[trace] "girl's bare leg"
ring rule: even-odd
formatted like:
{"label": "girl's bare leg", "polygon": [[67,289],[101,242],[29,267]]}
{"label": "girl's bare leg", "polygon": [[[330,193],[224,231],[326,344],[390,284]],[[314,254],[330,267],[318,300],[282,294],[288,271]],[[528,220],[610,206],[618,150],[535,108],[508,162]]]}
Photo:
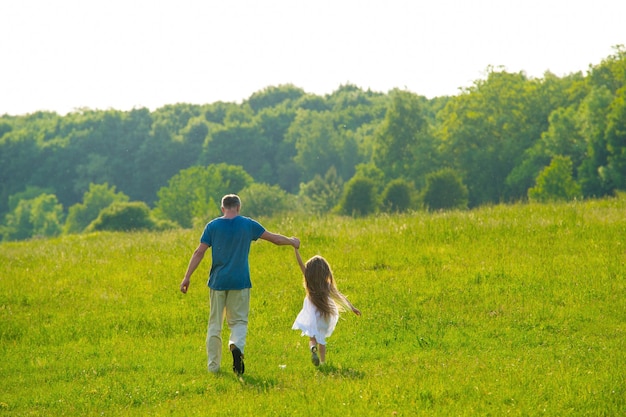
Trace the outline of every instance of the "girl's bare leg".
{"label": "girl's bare leg", "polygon": [[320,362],[320,360],[318,354],[317,355],[318,350],[317,346],[318,346],[317,342],[315,338],[316,337],[310,337],[309,346],[311,353],[311,359],[314,366],[319,366]]}
{"label": "girl's bare leg", "polygon": [[322,344],[318,344],[320,360],[320,364],[325,364],[326,346]]}

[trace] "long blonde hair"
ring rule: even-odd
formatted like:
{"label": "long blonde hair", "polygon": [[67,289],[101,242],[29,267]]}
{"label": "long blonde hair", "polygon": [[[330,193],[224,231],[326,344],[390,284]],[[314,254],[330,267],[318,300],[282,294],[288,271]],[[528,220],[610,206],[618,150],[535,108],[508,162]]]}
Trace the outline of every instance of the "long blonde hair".
{"label": "long blonde hair", "polygon": [[325,318],[329,317],[347,309],[345,297],[337,288],[330,265],[322,256],[314,256],[305,263],[304,284],[309,299],[321,313]]}

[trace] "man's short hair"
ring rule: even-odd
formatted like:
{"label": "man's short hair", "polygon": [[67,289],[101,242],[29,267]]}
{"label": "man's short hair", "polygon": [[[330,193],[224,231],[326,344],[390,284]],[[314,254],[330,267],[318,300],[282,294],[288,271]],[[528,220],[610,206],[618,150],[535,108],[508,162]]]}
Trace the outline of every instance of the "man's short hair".
{"label": "man's short hair", "polygon": [[222,199],[221,205],[226,209],[233,209],[241,206],[241,201],[239,197],[235,194],[227,194],[229,195],[225,195]]}

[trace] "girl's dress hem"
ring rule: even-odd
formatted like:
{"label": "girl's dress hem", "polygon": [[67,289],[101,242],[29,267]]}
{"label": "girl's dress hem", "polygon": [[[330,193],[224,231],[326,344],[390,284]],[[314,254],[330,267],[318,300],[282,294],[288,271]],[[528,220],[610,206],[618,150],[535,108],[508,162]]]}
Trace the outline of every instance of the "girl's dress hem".
{"label": "girl's dress hem", "polygon": [[292,327],[293,330],[301,330],[302,336],[315,337],[317,343],[324,345],[326,344],[326,338],[331,336],[336,326],[339,316],[336,314],[332,315],[326,320],[314,304],[310,301],[308,297],[305,297],[302,309],[297,316]]}

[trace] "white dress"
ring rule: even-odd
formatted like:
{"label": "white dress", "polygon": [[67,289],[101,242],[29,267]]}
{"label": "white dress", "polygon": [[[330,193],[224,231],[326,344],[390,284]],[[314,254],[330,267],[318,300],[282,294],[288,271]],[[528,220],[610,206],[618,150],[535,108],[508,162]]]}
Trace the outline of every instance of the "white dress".
{"label": "white dress", "polygon": [[305,297],[302,310],[298,314],[292,327],[293,330],[302,330],[302,336],[315,337],[317,343],[324,345],[326,344],[326,337],[330,337],[334,330],[338,321],[339,316],[336,314],[332,315],[326,320],[314,304],[310,301],[308,297]]}

